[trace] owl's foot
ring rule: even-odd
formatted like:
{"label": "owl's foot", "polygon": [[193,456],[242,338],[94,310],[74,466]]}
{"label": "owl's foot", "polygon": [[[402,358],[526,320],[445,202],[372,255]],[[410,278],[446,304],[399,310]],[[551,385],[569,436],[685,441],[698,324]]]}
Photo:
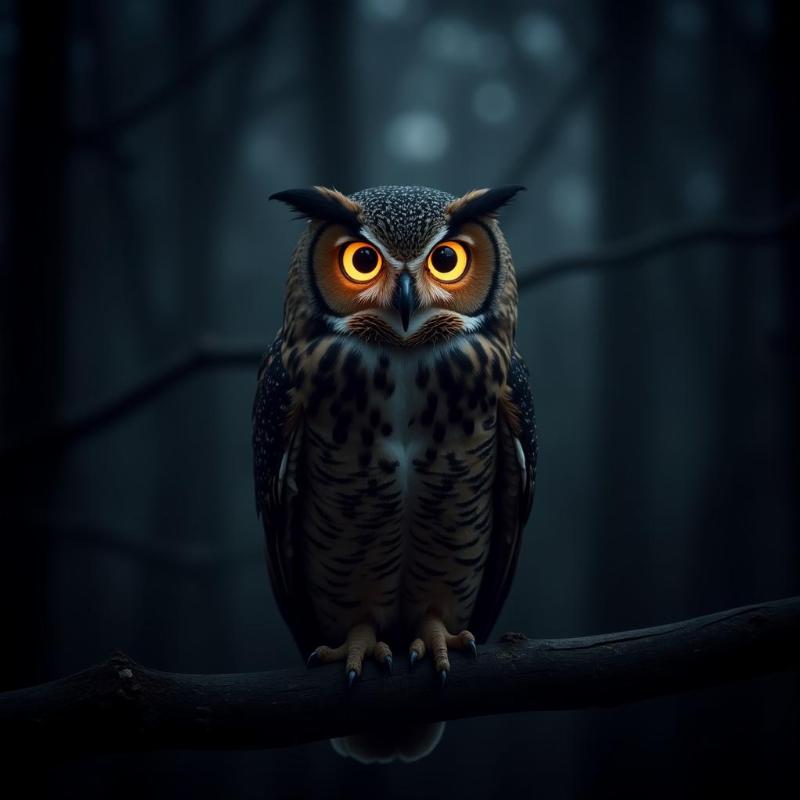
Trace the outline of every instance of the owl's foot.
{"label": "owl's foot", "polygon": [[433,614],[427,614],[423,619],[418,631],[419,637],[412,642],[409,649],[410,667],[414,667],[415,663],[430,651],[436,671],[440,677],[441,685],[445,685],[450,668],[448,653],[449,649],[458,650],[468,650],[474,658],[478,657],[474,634],[465,630],[456,635],[450,633],[440,618]]}
{"label": "owl's foot", "polygon": [[387,673],[391,673],[392,667],[392,652],[387,644],[377,640],[374,626],[369,623],[362,623],[355,626],[349,631],[346,641],[340,646],[333,648],[324,645],[316,648],[311,654],[307,662],[308,666],[344,661],[348,687],[352,686],[362,673],[364,660],[368,656],[373,657],[378,664],[384,668]]}

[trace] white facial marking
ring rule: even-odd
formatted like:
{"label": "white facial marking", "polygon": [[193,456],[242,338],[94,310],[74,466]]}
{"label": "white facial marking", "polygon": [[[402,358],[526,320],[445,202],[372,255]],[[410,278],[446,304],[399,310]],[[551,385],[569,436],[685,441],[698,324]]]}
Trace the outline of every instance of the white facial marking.
{"label": "white facial marking", "polygon": [[[352,235],[343,235],[336,240],[335,246],[339,247],[347,243],[362,239],[375,247],[380,253],[385,263],[398,272],[407,269],[416,278],[424,268],[431,250],[440,242],[444,240],[448,230],[448,225],[442,225],[427,239],[418,256],[406,262],[393,257],[386,252],[377,233],[364,224],[359,230],[359,238]],[[443,309],[427,307],[417,309],[411,317],[408,331],[403,330],[399,316],[394,309],[384,308],[378,305],[369,309],[370,314],[381,319],[402,339],[409,339],[416,333],[431,319],[441,313]],[[386,289],[380,280],[356,294],[356,300],[364,305],[379,304],[385,300]],[[478,329],[484,320],[484,315],[471,316],[448,310],[447,314],[457,317],[463,323],[466,334]],[[453,293],[437,283],[430,281],[427,287],[427,292],[434,301],[446,303],[453,299]],[[353,317],[361,311],[353,314],[341,317],[326,315],[326,320],[337,333],[349,333],[348,324]],[[472,247],[476,245],[475,239],[467,234],[459,234],[451,239],[462,242]]]}

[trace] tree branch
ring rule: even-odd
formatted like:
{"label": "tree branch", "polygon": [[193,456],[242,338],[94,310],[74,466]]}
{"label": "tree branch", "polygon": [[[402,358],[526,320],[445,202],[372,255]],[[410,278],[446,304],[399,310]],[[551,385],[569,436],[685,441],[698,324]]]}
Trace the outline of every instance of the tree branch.
{"label": "tree branch", "polygon": [[91,409],[49,428],[20,436],[18,440],[2,450],[3,459],[12,459],[21,452],[40,448],[61,447],[76,439],[94,435],[144,405],[197,371],[209,368],[220,368],[257,367],[266,349],[266,344],[229,341],[203,336],[190,346],[174,355],[153,373],[123,392]]}
{"label": "tree branch", "polygon": [[[604,63],[608,57],[606,51],[597,47],[584,61],[543,116],[539,124],[533,129],[532,134],[525,146],[504,172],[497,185],[524,183],[543,160],[558,134],[562,130],[566,120],[588,93],[592,87],[596,85],[602,75]],[[512,204],[504,212],[504,217],[508,217],[516,213],[519,204]]]}
{"label": "tree branch", "polygon": [[118,653],[105,663],[52,683],[0,694],[0,730],[7,747],[64,753],[165,749],[244,749],[288,746],[361,731],[390,718],[395,723],[447,720],[514,712],[617,706],[650,698],[800,668],[800,596],[730,610],[669,625],[600,636],[555,640],[529,640],[519,634],[506,634],[499,643],[482,647],[477,662],[455,653],[447,686],[440,691],[427,660],[409,674],[405,660],[393,676],[384,677],[371,662],[354,688],[348,694],[341,665],[248,674],[186,675],[149,670]]}
{"label": "tree branch", "polygon": [[631,265],[634,261],[646,259],[671,250],[695,244],[717,242],[721,243],[753,245],[780,241],[780,237],[800,234],[800,202],[789,207],[777,217],[755,221],[729,219],[699,223],[683,223],[658,228],[623,239],[606,246],[580,253],[553,258],[534,265],[518,274],[518,289],[523,291],[551,280],[569,274],[601,269],[611,269]]}
{"label": "tree branch", "polygon": [[[781,237],[796,236],[800,231],[800,203],[790,207],[779,216],[759,221],[735,220],[709,221],[701,224],[687,223],[655,229],[585,253],[563,256],[543,261],[521,272],[518,277],[518,289],[523,292],[559,277],[591,270],[620,268],[670,250],[695,244],[714,242],[751,245],[779,242]],[[0,450],[3,460],[12,460],[31,450],[53,447],[62,447],[73,441],[98,432],[137,409],[195,372],[203,369],[239,367],[255,368],[266,349],[266,344],[233,342],[204,336],[185,350],[177,354],[151,375],[114,398],[55,426],[21,435],[16,441]]]}
{"label": "tree branch", "polygon": [[222,37],[203,54],[182,69],[179,73],[150,95],[110,118],[92,127],[79,128],[73,131],[71,137],[73,144],[79,147],[107,147],[108,141],[145,122],[168,106],[176,99],[202,81],[229,56],[243,47],[255,44],[262,33],[262,25],[277,5],[276,0],[261,0],[237,27]]}

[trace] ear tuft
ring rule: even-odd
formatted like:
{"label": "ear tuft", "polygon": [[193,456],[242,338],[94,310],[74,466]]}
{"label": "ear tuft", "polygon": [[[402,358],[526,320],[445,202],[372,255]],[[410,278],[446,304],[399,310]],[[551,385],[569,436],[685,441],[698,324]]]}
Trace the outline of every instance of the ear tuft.
{"label": "ear tuft", "polygon": [[361,223],[360,217],[361,211],[360,205],[337,190],[324,187],[316,186],[312,188],[292,189],[275,193],[270,196],[270,200],[277,200],[290,206],[296,213],[298,219],[309,219],[337,223],[352,228],[358,228]]}
{"label": "ear tuft", "polygon": [[518,185],[489,189],[479,189],[471,191],[449,204],[447,211],[450,216],[449,222],[451,228],[455,228],[469,221],[475,220],[480,217],[494,214],[502,207],[509,203],[519,191],[524,191],[525,187]]}

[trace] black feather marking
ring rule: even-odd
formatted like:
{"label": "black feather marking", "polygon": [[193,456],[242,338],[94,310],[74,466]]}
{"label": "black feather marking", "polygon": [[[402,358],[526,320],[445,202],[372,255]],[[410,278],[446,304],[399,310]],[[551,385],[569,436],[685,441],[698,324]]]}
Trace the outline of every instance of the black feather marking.
{"label": "black feather marking", "polygon": [[449,228],[451,233],[464,224],[495,212],[511,201],[518,192],[526,188],[519,185],[492,188],[476,197],[460,207],[450,215]]}
{"label": "black feather marking", "polygon": [[287,445],[285,426],[289,412],[291,380],[282,362],[282,334],[278,334],[265,356],[260,369],[256,395],[253,408],[253,448],[257,506],[259,513],[263,513],[268,505],[268,496],[275,488],[274,484],[277,480],[281,461]]}
{"label": "black feather marking", "polygon": [[[479,642],[486,639],[506,599],[516,567],[523,531],[530,512],[534,492],[537,449],[534,410],[528,369],[516,349],[512,354],[507,376],[508,386],[511,392],[511,402],[516,411],[518,430],[512,433],[509,422],[498,405],[498,425],[499,455],[495,485],[494,520],[484,519],[476,522],[474,529],[480,532],[486,525],[493,524],[494,528],[486,562],[474,569],[486,569],[468,626]],[[515,451],[516,445],[514,439],[520,444],[525,458],[525,472],[521,474]],[[518,498],[515,506],[507,503],[512,497]],[[471,492],[477,495],[478,489],[471,484]],[[479,447],[472,451],[480,458]],[[515,489],[522,481],[522,491]],[[513,486],[514,492],[507,491]]]}
{"label": "black feather marking", "polygon": [[[283,336],[279,333],[269,350],[260,370],[253,410],[253,438],[254,472],[257,502],[263,523],[270,576],[279,610],[289,626],[301,652],[308,652],[320,639],[317,620],[314,615],[308,590],[300,578],[299,559],[292,557],[299,549],[293,507],[295,502],[284,489],[281,471],[284,453],[291,464],[293,451],[297,460],[298,481],[302,480],[302,451],[292,450],[301,446],[306,430],[301,418],[295,420],[297,427],[291,432],[286,428],[290,417],[292,381],[282,359]],[[320,534],[328,538],[327,531],[320,528]]]}
{"label": "black feather marking", "polygon": [[502,273],[501,264],[500,249],[496,238],[491,228],[484,222],[480,221],[478,224],[482,227],[484,231],[491,243],[494,256],[494,268],[492,276],[492,281],[483,303],[476,313],[479,315],[488,315],[481,328],[485,334],[489,333],[494,324],[491,312],[494,306],[494,302],[500,282],[500,277]]}
{"label": "black feather marking", "polygon": [[478,564],[483,557],[483,551],[474,557],[454,557],[453,559],[455,563],[466,566],[471,566],[473,567]]}
{"label": "black feather marking", "polygon": [[297,214],[299,219],[311,219],[328,222],[336,223],[357,231],[360,226],[360,220],[354,212],[337,201],[334,197],[314,189],[291,189],[275,193],[270,196],[270,200],[277,200],[290,206]]}

